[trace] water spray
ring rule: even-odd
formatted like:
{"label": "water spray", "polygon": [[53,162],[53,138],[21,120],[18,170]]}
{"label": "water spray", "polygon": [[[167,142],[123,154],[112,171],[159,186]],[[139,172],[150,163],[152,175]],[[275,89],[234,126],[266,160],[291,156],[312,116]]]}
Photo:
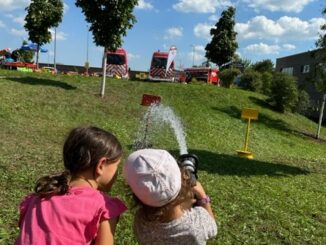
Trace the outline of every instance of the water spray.
{"label": "water spray", "polygon": [[186,169],[189,174],[190,180],[192,185],[195,185],[198,177],[197,175],[198,163],[199,161],[197,156],[193,154],[188,153],[187,148],[183,126],[180,120],[169,106],[165,106],[161,104],[161,97],[154,95],[144,94],[142,98],[141,105],[149,107],[145,114],[142,121],[141,126],[141,131],[137,140],[134,145],[134,149],[137,150],[145,148],[152,148],[152,145],[149,141],[150,127],[156,123],[157,124],[167,123],[171,128],[174,132],[177,141],[179,146],[179,151],[178,163],[181,168]]}

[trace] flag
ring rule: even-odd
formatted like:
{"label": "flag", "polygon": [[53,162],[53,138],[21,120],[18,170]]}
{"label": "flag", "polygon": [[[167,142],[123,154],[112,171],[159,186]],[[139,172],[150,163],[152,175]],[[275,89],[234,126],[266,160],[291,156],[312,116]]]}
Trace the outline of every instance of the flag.
{"label": "flag", "polygon": [[176,56],[177,52],[177,50],[176,46],[171,46],[169,50],[168,58],[167,62],[166,71],[167,72]]}

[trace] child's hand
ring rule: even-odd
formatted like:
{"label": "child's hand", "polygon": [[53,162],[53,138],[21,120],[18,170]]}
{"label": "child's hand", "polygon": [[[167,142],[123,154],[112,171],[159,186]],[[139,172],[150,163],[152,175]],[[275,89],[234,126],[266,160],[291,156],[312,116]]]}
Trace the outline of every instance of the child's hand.
{"label": "child's hand", "polygon": [[[211,217],[214,218],[214,215],[211,206],[210,202],[210,198],[207,196],[205,191],[203,187],[199,181],[197,181],[195,187],[194,185],[193,190],[196,200],[196,204],[197,204],[202,207],[206,209]],[[204,203],[203,201],[204,199]]]}
{"label": "child's hand", "polygon": [[205,191],[203,187],[199,181],[197,181],[195,186],[193,187],[193,191],[195,195],[196,199],[201,199],[206,197],[206,195]]}

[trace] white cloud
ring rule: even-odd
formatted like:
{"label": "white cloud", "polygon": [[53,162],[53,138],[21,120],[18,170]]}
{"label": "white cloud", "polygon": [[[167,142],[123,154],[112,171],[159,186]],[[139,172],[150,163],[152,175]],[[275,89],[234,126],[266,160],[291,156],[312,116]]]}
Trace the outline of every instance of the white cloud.
{"label": "white cloud", "polygon": [[244,23],[237,23],[235,27],[236,32],[238,33],[237,37],[239,40],[246,39],[274,39],[274,41],[283,40],[313,40],[318,37],[318,33],[322,24],[326,23],[326,20],[322,18],[315,18],[308,20],[302,20],[296,17],[292,17],[284,16],[275,21],[267,18],[264,16],[257,16]]}
{"label": "white cloud", "polygon": [[16,16],[18,17],[14,17],[12,18],[13,22],[20,24],[22,26],[24,26],[25,22],[25,16]]}
{"label": "white cloud", "polygon": [[257,53],[255,54],[262,54],[266,55],[271,54],[278,54],[280,50],[280,47],[277,45],[269,45],[264,43],[261,43],[257,44],[252,44],[246,47],[245,50],[245,51]]}
{"label": "white cloud", "polygon": [[23,9],[29,5],[30,4],[30,0],[1,0],[0,3],[0,11],[11,11],[17,9]]}
{"label": "white cloud", "polygon": [[[56,36],[56,40],[58,41],[62,41],[67,39],[68,34],[64,33],[65,32],[59,31],[57,29]],[[55,38],[55,33],[54,29],[49,29],[49,30],[51,34],[51,38],[53,42]]]}
{"label": "white cloud", "polygon": [[190,12],[201,13],[215,13],[217,8],[221,7],[230,6],[232,5],[231,1],[227,0],[179,0],[178,3],[173,5],[173,7],[176,11],[190,13]]}
{"label": "white cloud", "polygon": [[138,9],[153,9],[153,5],[151,3],[147,2],[144,0],[139,0],[138,3],[139,4],[135,7]]}
{"label": "white cloud", "polygon": [[211,21],[215,22],[215,23],[219,20],[219,16],[215,15],[211,15],[211,17],[210,15],[208,19]]}
{"label": "white cloud", "polygon": [[10,31],[11,34],[15,36],[22,37],[27,36],[27,32],[23,29],[17,30],[19,29],[12,28]]}
{"label": "white cloud", "polygon": [[286,50],[292,50],[296,48],[296,46],[292,44],[283,44],[282,47]]}
{"label": "white cloud", "polygon": [[136,54],[128,53],[128,56],[129,60],[133,60],[140,59],[140,55]]}
{"label": "white cloud", "polygon": [[265,9],[273,12],[278,11],[291,12],[295,12],[297,13],[301,12],[306,5],[316,0],[265,0],[244,0],[244,2],[248,4],[249,7],[253,8],[257,11],[259,11],[259,9]]}
{"label": "white cloud", "polygon": [[205,52],[205,47],[201,45],[193,45],[192,47],[192,51],[187,53],[188,59],[188,60],[192,61],[195,65],[199,65],[206,60],[205,56],[206,50]]}
{"label": "white cloud", "polygon": [[4,28],[6,26],[0,19],[0,28]]}
{"label": "white cloud", "polygon": [[179,38],[183,36],[183,28],[181,27],[172,27],[170,28],[165,31],[164,39],[172,39]]}
{"label": "white cloud", "polygon": [[199,23],[194,27],[193,31],[195,36],[198,37],[203,38],[207,40],[211,40],[210,30],[215,26],[205,23]]}
{"label": "white cloud", "polygon": [[69,7],[65,2],[64,5],[64,14],[66,14],[68,12],[69,8]]}

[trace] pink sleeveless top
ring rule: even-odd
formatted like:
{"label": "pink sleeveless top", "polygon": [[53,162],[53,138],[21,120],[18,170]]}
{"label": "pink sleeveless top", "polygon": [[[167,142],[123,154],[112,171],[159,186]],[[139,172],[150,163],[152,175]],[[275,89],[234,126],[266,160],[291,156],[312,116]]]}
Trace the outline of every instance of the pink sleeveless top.
{"label": "pink sleeveless top", "polygon": [[92,240],[96,237],[100,222],[106,220],[117,217],[127,210],[126,206],[122,201],[117,198],[110,197],[101,192],[90,187],[72,187],[66,195],[55,195],[48,198],[41,198],[33,194],[26,197],[20,204],[20,221],[19,219],[20,234],[15,243],[16,245],[20,244],[27,245],[31,244],[35,245],[42,244],[60,245],[91,244]]}

